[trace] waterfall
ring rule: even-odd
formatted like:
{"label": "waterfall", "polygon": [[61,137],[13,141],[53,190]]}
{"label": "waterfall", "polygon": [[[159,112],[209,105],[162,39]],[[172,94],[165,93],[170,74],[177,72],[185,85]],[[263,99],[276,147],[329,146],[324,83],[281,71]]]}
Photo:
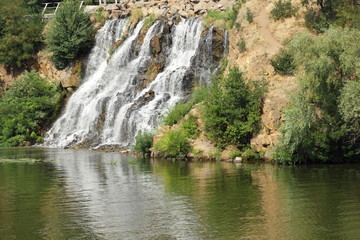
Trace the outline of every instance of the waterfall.
{"label": "waterfall", "polygon": [[[218,66],[218,62],[213,61],[212,51],[213,43],[210,39],[213,31],[212,27],[203,37],[201,21],[197,18],[181,19],[177,24],[170,23],[166,20],[158,20],[149,28],[144,37],[142,31],[143,22],[138,23],[135,28],[126,32],[127,20],[113,20],[106,23],[102,29],[97,33],[95,45],[87,60],[85,72],[81,86],[71,97],[62,115],[48,132],[45,137],[45,145],[56,147],[67,147],[81,144],[85,146],[94,147],[105,145],[120,145],[124,147],[130,147],[134,142],[135,135],[140,131],[152,131],[160,124],[161,118],[168,108],[188,97],[195,83],[209,83],[213,69]],[[160,66],[161,69],[154,78],[149,80],[151,66]],[[125,39],[111,55],[112,45],[120,39]],[[156,44],[161,45],[161,49],[153,49]]]}

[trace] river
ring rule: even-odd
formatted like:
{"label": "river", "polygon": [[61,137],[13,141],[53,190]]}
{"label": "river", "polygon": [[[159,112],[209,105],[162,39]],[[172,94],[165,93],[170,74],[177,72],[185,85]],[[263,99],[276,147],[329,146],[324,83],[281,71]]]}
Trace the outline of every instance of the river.
{"label": "river", "polygon": [[[0,152],[0,210],[0,240],[21,239],[31,240],[48,239],[54,240],[73,239],[148,239],[157,240],[164,239],[310,239],[360,239],[360,165],[286,166],[275,166],[268,164],[251,164],[237,165],[225,162],[205,162],[165,161],[136,158],[119,154],[81,150],[29,148],[2,148]],[[16,159],[11,161],[3,159]]]}

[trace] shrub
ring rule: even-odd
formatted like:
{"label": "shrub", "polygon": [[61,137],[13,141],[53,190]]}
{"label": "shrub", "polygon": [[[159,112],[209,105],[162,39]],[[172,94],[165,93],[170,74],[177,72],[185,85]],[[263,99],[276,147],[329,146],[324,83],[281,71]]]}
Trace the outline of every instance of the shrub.
{"label": "shrub", "polygon": [[70,62],[77,58],[80,55],[90,49],[93,38],[93,34],[94,32],[90,20],[89,15],[79,8],[79,2],[72,0],[65,0],[60,6],[57,13],[51,21],[48,31],[46,33],[46,41],[48,50],[53,53],[52,60],[57,68],[62,69],[68,66]]}
{"label": "shrub", "polygon": [[57,87],[47,82],[36,73],[32,72],[25,72],[25,76],[21,78],[13,83],[0,101],[0,146],[16,146],[21,145],[24,140],[33,143],[43,140],[40,136],[42,130],[55,116],[55,114],[60,107],[61,93]]}
{"label": "shrub", "polygon": [[187,137],[188,138],[192,138],[192,139],[196,138],[199,134],[199,131],[197,127],[198,127],[197,122],[197,118],[194,116],[190,114],[187,119],[184,120],[181,125],[180,129],[183,130]]}
{"label": "shrub", "polygon": [[221,76],[213,80],[212,86],[210,86],[209,93],[204,102],[204,123],[209,136],[212,139],[216,142],[219,147],[223,147],[228,144],[233,144],[238,147],[241,148],[245,147],[249,142],[253,133],[257,132],[260,118],[261,118],[261,99],[266,90],[266,85],[264,81],[255,81],[245,80],[242,72],[240,72],[238,68],[231,68],[227,77],[226,76],[223,80]]}
{"label": "shrub", "polygon": [[237,157],[241,156],[241,154],[240,150],[236,149],[232,149],[230,152],[230,158],[235,159]]}
{"label": "shrub", "polygon": [[248,161],[253,161],[263,159],[264,155],[264,153],[263,152],[259,152],[252,148],[248,148],[243,152],[242,156],[243,160]]}
{"label": "shrub", "polygon": [[314,32],[318,33],[322,33],[327,29],[328,29],[330,25],[330,21],[327,20],[325,15],[320,11],[317,11],[311,8],[309,8],[305,13],[304,17],[305,23],[305,27]]}
{"label": "shrub", "polygon": [[275,3],[275,5],[271,12],[270,13],[271,18],[275,19],[276,20],[280,20],[291,17],[295,15],[297,11],[297,8],[293,7],[293,6],[289,0],[285,1],[279,0]]}
{"label": "shrub", "polygon": [[246,10],[246,20],[250,23],[254,22],[253,21],[253,15],[250,9],[248,7]]}
{"label": "shrub", "polygon": [[170,130],[170,131],[166,133],[164,137],[157,142],[154,147],[156,151],[158,151],[161,155],[165,157],[181,159],[181,158],[185,158],[188,153],[191,152],[191,146],[186,136],[186,133],[182,130]]}
{"label": "shrub", "polygon": [[281,75],[293,75],[295,71],[295,66],[293,56],[289,53],[291,52],[284,50],[282,50],[270,60],[271,64],[274,68],[275,72]]}
{"label": "shrub", "polygon": [[163,122],[165,125],[169,125],[171,126],[177,123],[189,112],[192,106],[193,105],[189,102],[178,103],[173,107],[172,107],[166,115],[163,120]]}
{"label": "shrub", "polygon": [[240,39],[237,45],[238,45],[239,52],[242,53],[246,51],[246,47],[245,40],[242,38],[240,38]]}
{"label": "shrub", "polygon": [[143,155],[147,154],[151,152],[150,149],[152,147],[153,143],[153,138],[154,134],[146,132],[139,132],[135,138],[136,142],[136,144],[132,147],[133,151],[136,151],[142,153]]}
{"label": "shrub", "polygon": [[194,89],[190,99],[189,100],[185,102],[181,102],[169,109],[168,113],[164,116],[163,123],[163,124],[172,126],[173,125],[177,123],[189,112],[194,105],[204,100],[207,95],[208,90],[206,86],[198,86],[194,88]]}
{"label": "shrub", "polygon": [[12,1],[8,0],[0,1],[0,64],[3,64],[10,68],[18,67],[16,68],[26,67],[27,62],[33,58],[35,53],[36,52],[41,41],[40,37],[43,25],[41,21],[41,16],[37,15],[28,15],[32,12],[25,8],[21,0],[16,0]]}

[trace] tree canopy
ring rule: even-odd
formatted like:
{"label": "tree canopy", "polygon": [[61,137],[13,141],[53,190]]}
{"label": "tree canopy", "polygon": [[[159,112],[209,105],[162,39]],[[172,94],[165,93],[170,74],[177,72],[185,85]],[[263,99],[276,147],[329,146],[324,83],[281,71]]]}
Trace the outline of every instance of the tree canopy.
{"label": "tree canopy", "polygon": [[289,50],[292,54],[296,68],[300,91],[293,96],[289,107],[285,111],[285,122],[282,128],[283,137],[276,151],[275,158],[280,161],[298,163],[305,162],[354,160],[359,157],[360,150],[357,124],[359,124],[359,90],[360,56],[359,52],[360,46],[360,31],[353,29],[331,28],[322,35],[317,36],[304,32],[292,40],[289,45]]}

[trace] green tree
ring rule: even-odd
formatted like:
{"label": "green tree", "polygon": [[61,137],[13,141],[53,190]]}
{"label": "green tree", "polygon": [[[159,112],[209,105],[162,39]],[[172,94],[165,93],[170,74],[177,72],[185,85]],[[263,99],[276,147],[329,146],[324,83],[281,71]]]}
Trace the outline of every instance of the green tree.
{"label": "green tree", "polygon": [[305,26],[311,30],[318,33],[322,33],[332,25],[336,24],[345,27],[360,28],[360,5],[358,0],[316,0],[317,7],[310,6],[308,1],[304,1],[304,4],[307,5],[308,10],[305,14]]}
{"label": "green tree", "polygon": [[57,68],[62,69],[68,66],[68,64],[80,55],[90,49],[94,35],[94,31],[88,14],[83,11],[83,9],[79,9],[79,2],[72,0],[65,0],[61,5],[55,16],[51,21],[49,28],[46,34],[47,49],[53,53],[52,60]]}
{"label": "green tree", "polygon": [[141,152],[143,155],[147,154],[151,152],[150,149],[152,147],[153,143],[153,138],[154,134],[146,132],[141,132],[135,137],[136,143],[133,147],[133,150],[137,152]]}
{"label": "green tree", "polygon": [[61,94],[57,87],[38,76],[38,74],[34,72],[25,72],[25,75],[13,83],[0,101],[0,146],[16,146],[21,145],[24,141],[28,141],[34,143],[41,140],[41,129],[52,120],[60,106]]}
{"label": "green tree", "polygon": [[359,81],[360,59],[358,52],[360,48],[360,32],[355,30],[331,28],[322,35],[316,36],[309,33],[303,33],[292,40],[289,44],[297,71],[297,76],[299,83],[299,92],[293,96],[290,106],[285,111],[285,122],[281,129],[283,136],[275,151],[275,158],[281,162],[297,163],[312,162],[340,161],[348,158],[354,160],[359,156],[359,149],[355,142],[350,142],[348,137],[349,127],[356,119],[357,101],[350,100],[357,94],[356,88],[343,87],[351,83]]}
{"label": "green tree", "polygon": [[258,129],[261,116],[261,100],[266,90],[266,84],[262,81],[256,81],[246,80],[238,68],[231,68],[228,75],[223,80],[221,76],[213,80],[213,83],[209,90],[209,93],[204,102],[204,124],[209,135],[221,148],[228,144],[233,144],[241,148],[242,148],[249,144],[252,136]]}
{"label": "green tree", "polygon": [[342,117],[345,122],[344,127],[346,131],[348,139],[348,142],[356,146],[355,149],[356,154],[360,154],[360,96],[360,77],[352,81],[347,82],[341,92],[340,103],[340,110]]}
{"label": "green tree", "polygon": [[41,41],[40,37],[42,29],[41,17],[37,15],[30,15],[31,11],[27,8],[22,0],[4,0],[0,2],[0,64],[3,64],[10,68],[16,67],[20,68],[27,64],[25,63],[32,59]]}

